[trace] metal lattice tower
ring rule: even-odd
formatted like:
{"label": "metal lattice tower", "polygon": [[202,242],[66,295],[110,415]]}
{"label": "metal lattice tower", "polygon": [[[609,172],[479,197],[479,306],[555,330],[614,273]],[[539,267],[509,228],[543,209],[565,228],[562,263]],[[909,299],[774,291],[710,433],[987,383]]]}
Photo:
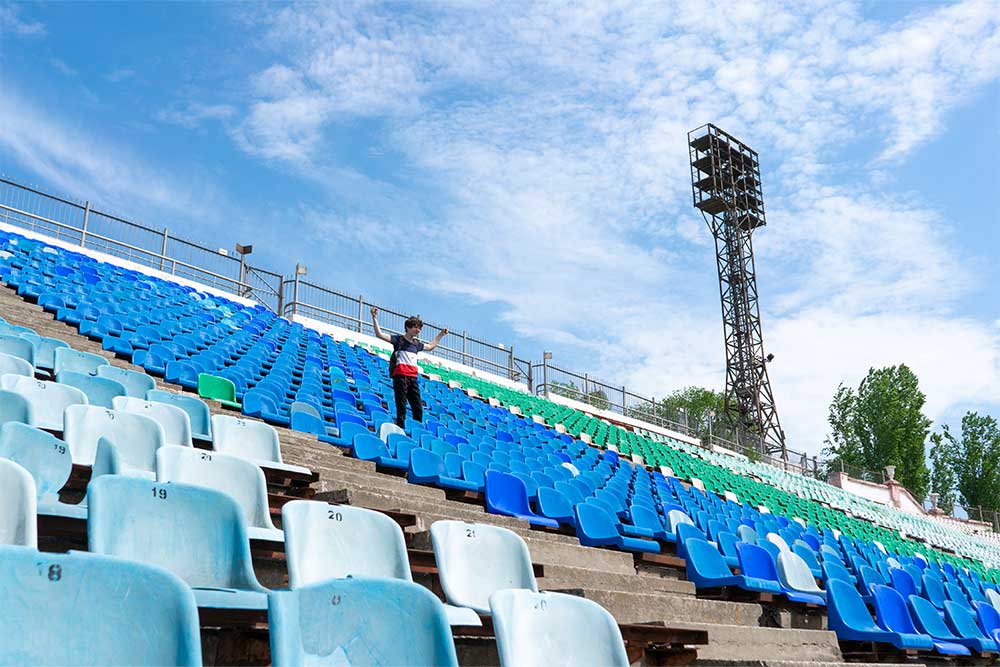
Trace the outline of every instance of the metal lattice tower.
{"label": "metal lattice tower", "polygon": [[769,455],[778,453],[787,462],[787,451],[768,376],[767,364],[773,357],[764,353],[753,250],[751,237],[754,230],[765,223],[758,154],[742,142],[711,123],[691,131],[688,135],[694,206],[700,210],[715,238],[727,362],[726,411],[731,418],[737,415],[740,429],[752,437],[761,451]]}

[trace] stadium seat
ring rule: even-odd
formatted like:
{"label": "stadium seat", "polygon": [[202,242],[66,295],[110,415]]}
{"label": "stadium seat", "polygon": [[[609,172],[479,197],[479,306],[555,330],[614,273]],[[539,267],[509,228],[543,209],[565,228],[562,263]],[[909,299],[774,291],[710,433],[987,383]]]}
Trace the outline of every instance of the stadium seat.
{"label": "stadium seat", "polygon": [[198,607],[225,609],[267,609],[266,590],[258,583],[252,566],[245,519],[237,502],[225,493],[189,485],[158,483],[131,477],[103,476],[91,481],[88,490],[88,542],[90,551],[133,561],[160,566],[176,574],[194,589]]}
{"label": "stadium seat", "polygon": [[16,335],[0,335],[0,353],[19,358],[34,367],[35,348],[31,341]]}
{"label": "stadium seat", "polygon": [[35,360],[34,367],[51,373],[54,369],[55,361],[54,357],[55,349],[62,347],[69,347],[67,342],[54,338],[51,338],[28,334],[22,334],[21,337],[25,338],[34,343],[35,350],[34,353]]}
{"label": "stadium seat", "polygon": [[983,633],[996,643],[1000,644],[1000,614],[989,602],[973,601],[973,605],[978,620],[979,626]]}
{"label": "stadium seat", "polygon": [[497,647],[501,666],[509,667],[557,665],[594,665],[626,667],[630,664],[619,628],[612,615],[595,602],[579,597],[557,593],[541,593],[523,589],[499,590],[491,596],[490,601]]}
{"label": "stadium seat", "polygon": [[351,577],[347,579],[333,579],[288,591],[274,591],[269,594],[269,622],[272,666],[277,667],[310,667],[343,665],[402,666],[439,665],[443,667],[458,667],[457,656],[445,613],[440,602],[428,589],[408,581]]}
{"label": "stadium seat", "polygon": [[64,370],[56,374],[56,380],[61,384],[74,387],[81,390],[87,397],[89,405],[112,409],[114,398],[126,395],[126,389],[122,384],[114,380],[90,375],[76,371]]}
{"label": "stadium seat", "polygon": [[828,584],[828,623],[830,630],[834,631],[841,640],[873,642],[890,644],[900,649],[933,650],[934,646],[933,640],[929,636],[920,634],[902,634],[880,628],[873,620],[865,604],[857,590],[851,584],[838,580],[830,580]]}
{"label": "stadium seat", "polygon": [[33,378],[35,375],[35,370],[31,363],[20,357],[4,353],[0,353],[0,375],[9,374],[20,375]]}
{"label": "stadium seat", "polygon": [[99,366],[97,370],[97,377],[110,379],[118,382],[124,386],[128,397],[146,399],[147,392],[156,388],[156,383],[153,377],[143,372],[125,369],[108,364]]}
{"label": "stadium seat", "polygon": [[142,415],[151,418],[159,424],[163,430],[164,438],[164,445],[189,447],[193,446],[189,416],[184,410],[174,405],[128,396],[121,396],[114,399],[113,408],[119,411]]}
{"label": "stadium seat", "polygon": [[936,644],[940,642],[963,646],[968,650],[969,643],[956,635],[948,627],[936,608],[928,600],[916,595],[910,595],[908,599],[908,606],[914,626],[920,633],[930,636]]}
{"label": "stadium seat", "polygon": [[70,450],[74,464],[93,465],[96,457],[99,439],[103,437],[119,448],[119,454],[128,465],[151,473],[155,471],[155,451],[164,444],[163,428],[154,420],[146,416],[87,405],[73,405],[66,408],[64,439]]}
{"label": "stadium seat", "polygon": [[[872,596],[876,613],[876,621],[882,629],[897,633],[904,637],[930,636],[925,633],[921,633],[915,626],[905,601],[898,591],[887,586],[877,584],[872,586]],[[955,643],[931,637],[937,652],[943,655],[969,655],[969,650],[963,646]]]}
{"label": "stadium seat", "polygon": [[442,520],[433,523],[430,532],[441,585],[448,603],[456,606],[470,608],[481,614],[490,614],[489,595],[498,590],[519,588],[538,592],[530,555],[524,540],[511,530],[496,526],[459,521]]}
{"label": "stadium seat", "polygon": [[0,665],[152,665],[198,667],[202,665],[199,618],[191,589],[175,576],[160,568],[119,559],[84,553],[53,554],[15,547],[0,547],[0,607],[3,611],[0,623],[4,638],[0,645]]}
{"label": "stadium seat", "polygon": [[366,430],[353,436],[353,448],[354,454],[358,459],[371,461],[380,466],[401,470],[407,470],[409,466],[408,460],[393,457],[385,442]]}
{"label": "stadium seat", "polygon": [[614,546],[626,551],[650,553],[660,553],[660,547],[657,542],[625,536],[620,534],[614,517],[602,508],[588,502],[578,504],[574,507],[576,522],[576,530],[580,543],[586,546]]}
{"label": "stadium seat", "polygon": [[172,405],[181,408],[188,414],[192,438],[205,442],[212,442],[211,414],[206,404],[198,398],[170,392],[163,390],[154,389],[147,392],[146,399],[150,401]]}
{"label": "stadium seat", "polygon": [[[538,513],[543,516],[556,521],[562,524],[573,525],[575,517],[572,504],[566,496],[552,488],[540,487],[537,496]],[[478,465],[467,461],[463,466],[463,472],[466,465]],[[464,471],[464,476],[468,479],[469,474]]]}
{"label": "stadium seat", "polygon": [[[492,513],[506,515],[525,520],[534,525],[538,525],[558,528],[558,521],[535,514],[530,507],[524,482],[514,476],[494,470],[487,470],[485,478],[485,494],[487,510]],[[411,457],[419,451],[424,450],[413,450]]]}
{"label": "stadium seat", "polygon": [[217,401],[225,406],[237,409],[241,408],[241,403],[237,400],[236,389],[234,382],[226,378],[219,377],[204,373],[198,374],[198,386],[197,386],[199,397]]}
{"label": "stadium seat", "polygon": [[945,619],[948,625],[958,638],[957,642],[962,644],[979,653],[998,653],[998,646],[996,642],[982,631],[977,622],[976,614],[968,607],[952,600],[948,600],[944,602],[945,612]]}
{"label": "stadium seat", "polygon": [[212,415],[211,421],[213,449],[219,452],[251,460],[265,468],[305,474],[309,473],[308,469],[302,467],[283,463],[277,431],[271,426],[265,423],[226,415]]}
{"label": "stadium seat", "polygon": [[[480,488],[476,484],[459,479],[450,476],[444,460],[438,453],[425,449],[415,449],[410,452],[410,457],[408,465],[407,480],[412,483],[425,484],[434,484],[444,488],[462,491],[478,492]],[[537,518],[543,521],[549,521],[541,517]],[[366,437],[362,435],[354,438]],[[370,436],[375,440],[374,436]]]}
{"label": "stadium seat", "polygon": [[29,424],[33,421],[33,410],[32,406],[26,398],[17,392],[5,390],[0,390],[0,424],[4,424],[9,422]]}
{"label": "stadium seat", "polygon": [[0,458],[0,545],[12,545],[37,548],[37,495],[34,479],[28,471],[16,462],[5,458]]}
{"label": "stadium seat", "polygon": [[820,598],[825,605],[826,597],[826,592],[817,585],[813,574],[809,567],[803,559],[792,551],[784,552],[779,553],[776,563],[778,579],[783,589],[810,596]]}
{"label": "stadium seat", "polygon": [[266,480],[262,471],[255,463],[238,457],[181,446],[164,446],[156,452],[156,480],[160,483],[170,482],[203,487],[223,492],[235,499],[242,509],[244,517],[247,521],[248,538],[280,542],[284,540],[284,533],[273,525],[270,513]]}
{"label": "stadium seat", "polygon": [[683,543],[687,555],[686,564],[687,578],[698,588],[715,588],[733,586],[749,591],[780,594],[782,590],[780,584],[776,581],[757,579],[743,575],[734,575],[717,549],[705,540],[694,538],[687,538]]}
{"label": "stadium seat", "polygon": [[69,347],[59,347],[54,350],[54,366],[53,370],[56,375],[64,371],[75,371],[87,375],[96,376],[98,368],[102,365],[109,365],[108,360],[99,355],[75,350]]}
{"label": "stadium seat", "polygon": [[30,425],[48,430],[60,432],[64,430],[64,412],[67,407],[74,405],[88,405],[88,400],[85,394],[78,389],[62,384],[14,375],[0,376],[0,388],[17,393],[24,397],[31,406],[32,421]]}

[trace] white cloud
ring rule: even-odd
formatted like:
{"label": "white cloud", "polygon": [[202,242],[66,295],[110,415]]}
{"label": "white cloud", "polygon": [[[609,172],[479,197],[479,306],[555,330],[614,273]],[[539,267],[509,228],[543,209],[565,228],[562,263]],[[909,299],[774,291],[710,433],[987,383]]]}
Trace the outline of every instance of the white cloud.
{"label": "white cloud", "polygon": [[157,113],[157,118],[164,122],[179,125],[189,129],[193,129],[202,125],[204,121],[209,120],[225,121],[235,116],[236,110],[233,106],[224,104],[206,105],[194,102],[190,102],[183,107],[162,110]]}
{"label": "white cloud", "polygon": [[111,83],[119,83],[131,79],[135,76],[135,71],[131,68],[122,67],[124,68],[117,68],[106,74],[104,78]]}
{"label": "white cloud", "polygon": [[20,9],[16,3],[6,3],[0,6],[0,36],[10,33],[19,36],[31,37],[44,35],[46,31],[46,27],[42,22],[26,20],[20,17]]}

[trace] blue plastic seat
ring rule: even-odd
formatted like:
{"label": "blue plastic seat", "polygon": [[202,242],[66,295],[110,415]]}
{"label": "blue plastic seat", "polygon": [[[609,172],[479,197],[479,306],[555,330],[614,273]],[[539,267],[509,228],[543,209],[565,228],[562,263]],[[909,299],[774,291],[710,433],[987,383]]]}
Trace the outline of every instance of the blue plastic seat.
{"label": "blue plastic seat", "polygon": [[816,557],[815,551],[803,545],[793,545],[792,549],[806,564],[815,579],[823,579],[822,567]]}
{"label": "blue plastic seat", "polygon": [[304,467],[283,463],[277,431],[271,426],[263,422],[216,414],[211,417],[213,450],[254,461],[263,468],[305,474],[309,474],[309,470]]}
{"label": "blue plastic seat", "polygon": [[87,405],[74,405],[66,408],[64,439],[69,448],[74,463],[82,465],[94,465],[99,439],[103,437],[113,444],[122,446],[122,452],[130,466],[152,473],[155,469],[155,451],[164,444],[163,429],[156,421],[146,416]]}
{"label": "blue plastic seat", "polygon": [[948,627],[936,608],[928,600],[916,595],[910,595],[908,599],[908,607],[915,627],[918,631],[931,637],[936,643],[941,642],[963,646],[968,650],[969,642],[955,635]]}
{"label": "blue plastic seat", "polygon": [[836,579],[828,581],[828,623],[830,630],[834,631],[840,640],[857,641],[867,641],[890,644],[900,649],[933,650],[934,642],[929,636],[917,634],[903,634],[882,629],[875,623],[859,593],[851,584]]}
{"label": "blue plastic seat", "polygon": [[[876,621],[882,629],[898,633],[902,636],[931,636],[918,630],[914,623],[904,599],[897,590],[887,586],[875,584],[872,588],[872,596],[876,612]],[[969,650],[965,647],[956,643],[932,637],[935,649],[942,655],[969,655]]]}
{"label": "blue plastic seat", "polygon": [[564,524],[572,525],[574,521],[574,512],[572,503],[561,493],[552,488],[540,487],[537,496],[537,501],[538,511],[541,515]]}
{"label": "blue plastic seat", "polygon": [[[38,502],[38,509],[40,514],[57,513],[52,506],[59,504],[58,493],[68,480],[72,470],[72,462],[69,450],[65,443],[52,435],[36,428],[20,423],[13,422],[0,425],[0,457],[14,461],[27,470],[33,476]],[[75,506],[65,505],[64,508],[71,508]]]}
{"label": "blue plastic seat", "polygon": [[53,554],[15,547],[0,547],[0,609],[4,610],[0,623],[5,638],[0,644],[0,665],[73,665],[77,664],[166,665],[197,667],[202,665],[199,620],[194,597],[189,587],[169,572],[157,567],[86,553]]}
{"label": "blue plastic seat", "polygon": [[74,387],[81,390],[87,397],[89,405],[102,407],[112,409],[114,397],[126,396],[127,392],[125,387],[115,380],[90,375],[76,371],[68,370],[62,370],[55,375],[58,383]]}
{"label": "blue plastic seat", "polygon": [[33,420],[33,407],[27,398],[14,391],[0,390],[0,424],[15,423],[30,424]]}
{"label": "blue plastic seat", "polygon": [[[485,493],[487,510],[492,513],[505,515],[523,519],[534,525],[539,525],[558,528],[558,521],[534,514],[530,506],[526,489],[523,482],[514,476],[494,470],[487,470],[485,478]],[[414,450],[411,454],[411,462],[413,456],[422,450]]]}
{"label": "blue plastic seat", "polygon": [[523,665],[600,665],[612,667],[626,667],[630,664],[618,625],[609,612],[595,602],[579,597],[557,593],[539,593],[523,589],[499,590],[490,599],[498,652],[501,667],[517,667]]}
{"label": "blue plastic seat", "polygon": [[408,482],[422,484],[434,484],[445,488],[473,492],[479,492],[477,485],[467,481],[450,477],[443,458],[432,451],[418,448],[411,451],[407,475]]}
{"label": "blue plastic seat", "polygon": [[336,579],[289,591],[274,591],[269,594],[269,619],[272,666],[277,667],[312,667],[360,664],[384,667],[428,665],[457,666],[458,660],[444,608],[438,599],[424,587],[410,582],[387,579]]}
{"label": "blue plastic seat", "polygon": [[188,414],[192,438],[204,442],[212,441],[211,420],[211,415],[206,403],[197,398],[153,388],[146,393],[146,400],[173,405],[182,409]]}
{"label": "blue plastic seat", "polygon": [[22,337],[32,342],[35,348],[34,355],[35,359],[34,363],[35,367],[46,371],[53,371],[55,361],[54,357],[55,349],[61,347],[69,347],[68,343],[59,339],[27,334],[22,334]]}
{"label": "blue plastic seat", "polygon": [[975,610],[979,625],[984,634],[996,643],[1000,644],[1000,612],[988,602],[973,601],[973,606]]}
{"label": "blue plastic seat", "polygon": [[825,601],[823,597],[815,593],[803,592],[783,586],[779,577],[775,561],[771,554],[761,544],[755,545],[741,542],[737,544],[737,551],[741,570],[744,576],[776,583],[779,589],[785,597],[794,602],[823,605]]}
{"label": "blue plastic seat", "polygon": [[952,600],[948,600],[944,602],[946,622],[959,639],[958,642],[979,653],[996,653],[998,649],[997,642],[985,634],[978,625],[975,612],[968,607]]}
{"label": "blue plastic seat", "polygon": [[657,542],[629,537],[620,534],[615,518],[607,512],[594,504],[588,502],[579,504],[574,508],[576,521],[576,532],[581,544],[585,546],[614,546],[627,551],[651,553],[660,553],[660,546]]}
{"label": "blue plastic seat", "polygon": [[387,445],[379,438],[366,430],[364,432],[356,434],[353,439],[353,445],[354,455],[359,459],[372,461],[381,466],[401,470],[407,470],[410,464],[409,460],[393,457]]}
{"label": "blue plastic seat", "polygon": [[181,484],[162,484],[138,478],[108,475],[92,480],[88,488],[88,542],[90,551],[165,568],[177,575],[193,588],[199,607],[226,609],[266,609],[266,591],[257,581],[252,565],[245,518],[236,500],[223,492]]}

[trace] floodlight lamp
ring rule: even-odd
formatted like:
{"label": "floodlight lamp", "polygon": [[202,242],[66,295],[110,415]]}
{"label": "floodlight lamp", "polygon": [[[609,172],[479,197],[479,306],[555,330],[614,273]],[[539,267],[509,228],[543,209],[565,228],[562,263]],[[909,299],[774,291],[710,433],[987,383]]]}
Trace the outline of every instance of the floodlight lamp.
{"label": "floodlight lamp", "polygon": [[235,251],[239,254],[244,255],[250,255],[253,251],[253,245],[245,245],[237,243],[235,247]]}
{"label": "floodlight lamp", "polygon": [[553,353],[549,351],[545,351],[547,352],[543,352],[543,359],[546,360],[551,360],[553,357]]}
{"label": "floodlight lamp", "polygon": [[765,360],[768,363],[772,362],[774,358],[774,354],[770,353],[766,356]]}
{"label": "floodlight lamp", "polygon": [[296,264],[295,273],[298,275],[307,275],[308,271],[307,266],[300,264]]}

